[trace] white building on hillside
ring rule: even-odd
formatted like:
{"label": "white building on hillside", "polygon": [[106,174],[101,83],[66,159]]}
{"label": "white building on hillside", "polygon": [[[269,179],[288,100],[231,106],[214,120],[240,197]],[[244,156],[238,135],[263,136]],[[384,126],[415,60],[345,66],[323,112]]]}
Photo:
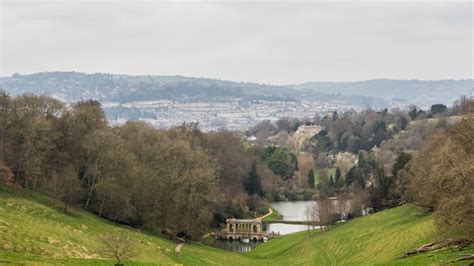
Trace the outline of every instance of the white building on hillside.
{"label": "white building on hillside", "polygon": [[297,129],[296,134],[299,136],[307,138],[310,138],[319,133],[323,128],[322,126],[316,125],[302,125]]}

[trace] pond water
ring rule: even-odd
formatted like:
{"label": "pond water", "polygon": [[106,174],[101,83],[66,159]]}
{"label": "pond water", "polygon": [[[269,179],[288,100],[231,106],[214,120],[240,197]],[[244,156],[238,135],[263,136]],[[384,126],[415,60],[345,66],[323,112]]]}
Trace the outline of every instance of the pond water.
{"label": "pond water", "polygon": [[274,223],[270,223],[272,224],[267,224],[267,228],[266,232],[273,232],[282,235],[284,235],[297,232],[306,230],[308,229],[307,225],[294,224]]}
{"label": "pond water", "polygon": [[271,204],[271,207],[275,209],[283,216],[283,220],[292,221],[301,221],[305,220],[305,211],[311,204],[317,202],[315,201],[287,201],[283,202],[276,202]]}
{"label": "pond water", "polygon": [[213,246],[227,251],[243,253],[251,251],[253,249],[262,242],[257,242],[251,241],[248,243],[243,243],[237,240],[233,241],[225,240],[221,240],[219,239],[214,242]]}
{"label": "pond water", "polygon": [[[296,201],[292,202],[280,202],[272,203],[271,206],[279,212],[283,216],[281,220],[296,221],[303,221],[305,213],[306,208],[314,201]],[[262,242],[256,242],[250,241],[250,243],[243,243],[239,241],[217,240],[214,243],[214,247],[220,248],[228,251],[237,252],[249,252]],[[307,230],[307,225],[290,224],[276,223],[268,224],[264,223],[264,227],[263,229],[267,232],[272,232],[279,233],[282,235]]]}
{"label": "pond water", "polygon": [[[285,202],[276,202],[271,204],[272,208],[276,209],[282,217],[282,220],[291,221],[305,221],[305,212],[308,207],[316,201],[287,201]],[[282,235],[288,234],[301,231],[307,230],[307,225],[291,224],[277,223],[267,224],[266,232],[272,232],[279,233]]]}

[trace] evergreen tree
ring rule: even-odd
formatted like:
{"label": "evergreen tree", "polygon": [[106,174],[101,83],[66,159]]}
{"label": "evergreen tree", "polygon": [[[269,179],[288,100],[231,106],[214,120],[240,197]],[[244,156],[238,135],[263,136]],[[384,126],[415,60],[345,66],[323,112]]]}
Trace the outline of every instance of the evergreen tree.
{"label": "evergreen tree", "polygon": [[336,186],[336,184],[334,180],[334,177],[331,175],[329,179],[329,184],[327,185],[331,188],[335,188]]}
{"label": "evergreen tree", "polygon": [[407,163],[411,160],[411,155],[407,153],[403,152],[399,153],[394,164],[392,168],[392,173],[393,177],[397,177],[399,171],[404,168]]}
{"label": "evergreen tree", "polygon": [[323,129],[324,130],[322,130],[312,138],[315,142],[315,147],[318,151],[319,152],[326,152],[333,148],[331,139],[329,138],[328,131]]}
{"label": "evergreen tree", "polygon": [[416,119],[418,115],[418,111],[416,107],[413,107],[408,113],[411,119],[414,120]]}
{"label": "evergreen tree", "polygon": [[358,162],[357,167],[360,168],[366,168],[368,166],[367,157],[368,155],[366,151],[361,150],[358,154]]}
{"label": "evergreen tree", "polygon": [[275,174],[279,175],[283,177],[290,178],[293,174],[293,168],[290,160],[291,160],[286,150],[287,149],[277,148],[273,154],[271,155],[267,161],[267,163],[270,168],[273,172]]}
{"label": "evergreen tree", "polygon": [[307,180],[309,188],[314,189],[315,185],[315,180],[314,173],[313,169],[310,169],[309,173],[308,171],[308,178]]}
{"label": "evergreen tree", "polygon": [[335,178],[334,182],[337,188],[339,185],[341,175],[341,171],[339,167],[337,167],[335,173]]}
{"label": "evergreen tree", "polygon": [[354,176],[353,182],[357,182],[355,183],[361,188],[365,188],[365,179],[364,174],[361,169],[356,169]]}
{"label": "evergreen tree", "polygon": [[347,172],[345,181],[346,185],[346,186],[350,186],[354,180],[355,174],[355,173],[357,170],[357,168],[355,166],[353,167]]}
{"label": "evergreen tree", "polygon": [[341,179],[340,177],[337,184],[336,182],[336,186],[339,187],[337,188],[344,187],[345,183],[345,180],[341,175]]}
{"label": "evergreen tree", "polygon": [[251,195],[256,194],[262,197],[264,196],[264,193],[261,184],[261,177],[258,175],[256,166],[256,162],[254,161],[252,165],[252,167],[250,173],[246,179],[244,183],[245,190]]}
{"label": "evergreen tree", "polygon": [[447,112],[447,106],[446,106],[442,104],[435,104],[431,106],[430,115],[432,117],[436,115],[437,114],[444,113],[442,112]]}

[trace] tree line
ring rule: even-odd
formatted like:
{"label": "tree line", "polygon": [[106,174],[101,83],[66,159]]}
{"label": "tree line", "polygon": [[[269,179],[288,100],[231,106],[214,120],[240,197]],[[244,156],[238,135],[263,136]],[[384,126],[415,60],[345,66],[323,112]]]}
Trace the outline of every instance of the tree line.
{"label": "tree line", "polygon": [[93,101],[81,101],[69,106],[53,98],[27,94],[13,98],[4,92],[0,92],[0,170],[1,186],[18,190],[24,188],[48,195],[63,202],[65,212],[72,205],[83,208],[105,218],[118,222],[155,231],[164,231],[171,235],[197,239],[212,226],[217,226],[229,217],[243,218],[248,217],[262,209],[265,195],[271,195],[282,179],[274,173],[261,158],[248,151],[238,135],[227,131],[202,133],[196,124],[184,124],[168,130],[158,130],[143,122],[131,121],[119,126],[109,126],[99,102]]}
{"label": "tree line", "polygon": [[[254,135],[263,139],[280,134],[293,133],[302,123],[315,123],[325,128],[302,144],[302,151],[313,154],[314,164],[301,174],[307,178],[300,186],[315,193],[319,203],[316,209],[324,210],[317,218],[331,224],[342,217],[327,210],[327,199],[332,196],[352,200],[352,207],[345,218],[361,215],[362,210],[378,211],[410,202],[422,207],[427,211],[435,213],[437,223],[442,231],[453,237],[467,237],[473,240],[474,188],[473,156],[474,124],[474,100],[463,96],[450,107],[440,104],[433,104],[430,108],[425,110],[412,106],[407,109],[375,110],[336,112],[312,119],[282,118],[275,122],[263,121],[248,131],[246,135]],[[347,164],[331,161],[332,156],[342,152],[347,152],[355,155],[356,162]],[[328,168],[335,168],[334,173],[329,174]],[[312,212],[308,212],[307,216],[313,216]],[[286,145],[291,148],[291,142]]]}
{"label": "tree line", "polygon": [[[316,188],[322,200],[334,195],[344,198],[348,195],[358,203],[377,211],[407,203],[412,203],[434,213],[440,231],[453,238],[462,238],[474,241],[474,168],[474,100],[463,97],[450,108],[434,105],[427,114],[413,108],[397,115],[380,112],[374,114],[379,118],[371,122],[370,138],[361,137],[362,148],[358,149],[357,163],[344,174],[345,182],[340,182],[341,174],[340,167],[336,168],[336,176],[323,176]],[[336,134],[338,127],[327,126],[328,132],[316,136],[312,141],[318,149],[322,143],[331,143],[332,138],[328,137],[325,141],[321,141],[321,136],[341,136],[346,133]],[[415,123],[406,124],[403,128],[399,123],[389,127],[379,125],[392,125],[398,121],[397,117],[410,116],[418,112]],[[337,138],[332,147],[340,147]],[[351,150],[350,140],[344,149]],[[387,138],[376,138],[388,134]],[[362,124],[366,125],[368,121],[364,119]],[[337,117],[331,121],[338,122]],[[447,122],[451,116],[451,122]],[[386,121],[387,118],[393,122]]]}
{"label": "tree line", "polygon": [[431,134],[421,148],[413,157],[406,166],[400,170],[398,187],[404,199],[435,213],[437,225],[449,236],[466,238],[474,242],[474,116],[470,115],[467,119],[463,120],[458,124],[437,130]]}
{"label": "tree line", "polygon": [[[303,149],[315,157],[317,161],[302,174],[296,152],[291,147],[270,145],[247,145],[237,133],[225,131],[202,133],[196,124],[184,124],[168,130],[158,130],[143,122],[131,121],[119,126],[109,126],[99,102],[93,101],[81,101],[69,106],[53,98],[26,94],[15,98],[0,92],[0,186],[20,191],[24,188],[48,195],[61,201],[66,212],[72,205],[83,208],[107,219],[154,231],[163,231],[170,235],[197,239],[211,227],[217,227],[230,217],[240,218],[249,217],[262,210],[266,200],[296,199],[294,191],[299,190],[295,182],[299,175],[305,180],[302,184],[304,197],[310,199],[314,193],[324,202],[331,196],[351,199],[354,207],[350,216],[360,215],[362,209],[372,208],[377,211],[411,201],[437,214],[439,225],[445,225],[449,232],[468,232],[472,237],[473,183],[473,101],[463,97],[450,108],[434,104],[428,113],[415,108],[407,110],[374,110],[338,112],[314,120],[324,126],[323,130],[303,144]],[[349,166],[337,165],[334,176],[320,169],[330,165],[329,155],[343,150],[357,154],[357,163]],[[253,128],[265,131],[294,131],[302,121],[297,119],[282,119],[275,125],[266,121]],[[448,125],[447,117],[462,114],[462,121],[454,125]],[[318,181],[313,170],[314,166],[318,172]],[[433,122],[426,118],[437,118]]]}

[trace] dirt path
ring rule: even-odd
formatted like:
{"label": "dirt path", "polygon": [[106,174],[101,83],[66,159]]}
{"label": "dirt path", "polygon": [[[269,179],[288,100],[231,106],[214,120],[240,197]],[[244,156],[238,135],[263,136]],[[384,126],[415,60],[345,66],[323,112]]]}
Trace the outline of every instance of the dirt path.
{"label": "dirt path", "polygon": [[175,248],[175,252],[178,253],[180,252],[182,247],[184,244],[185,243],[179,243]]}
{"label": "dirt path", "polygon": [[262,220],[267,217],[271,215],[273,212],[274,211],[270,208],[268,208],[268,213],[264,215],[257,218],[255,219]]}

